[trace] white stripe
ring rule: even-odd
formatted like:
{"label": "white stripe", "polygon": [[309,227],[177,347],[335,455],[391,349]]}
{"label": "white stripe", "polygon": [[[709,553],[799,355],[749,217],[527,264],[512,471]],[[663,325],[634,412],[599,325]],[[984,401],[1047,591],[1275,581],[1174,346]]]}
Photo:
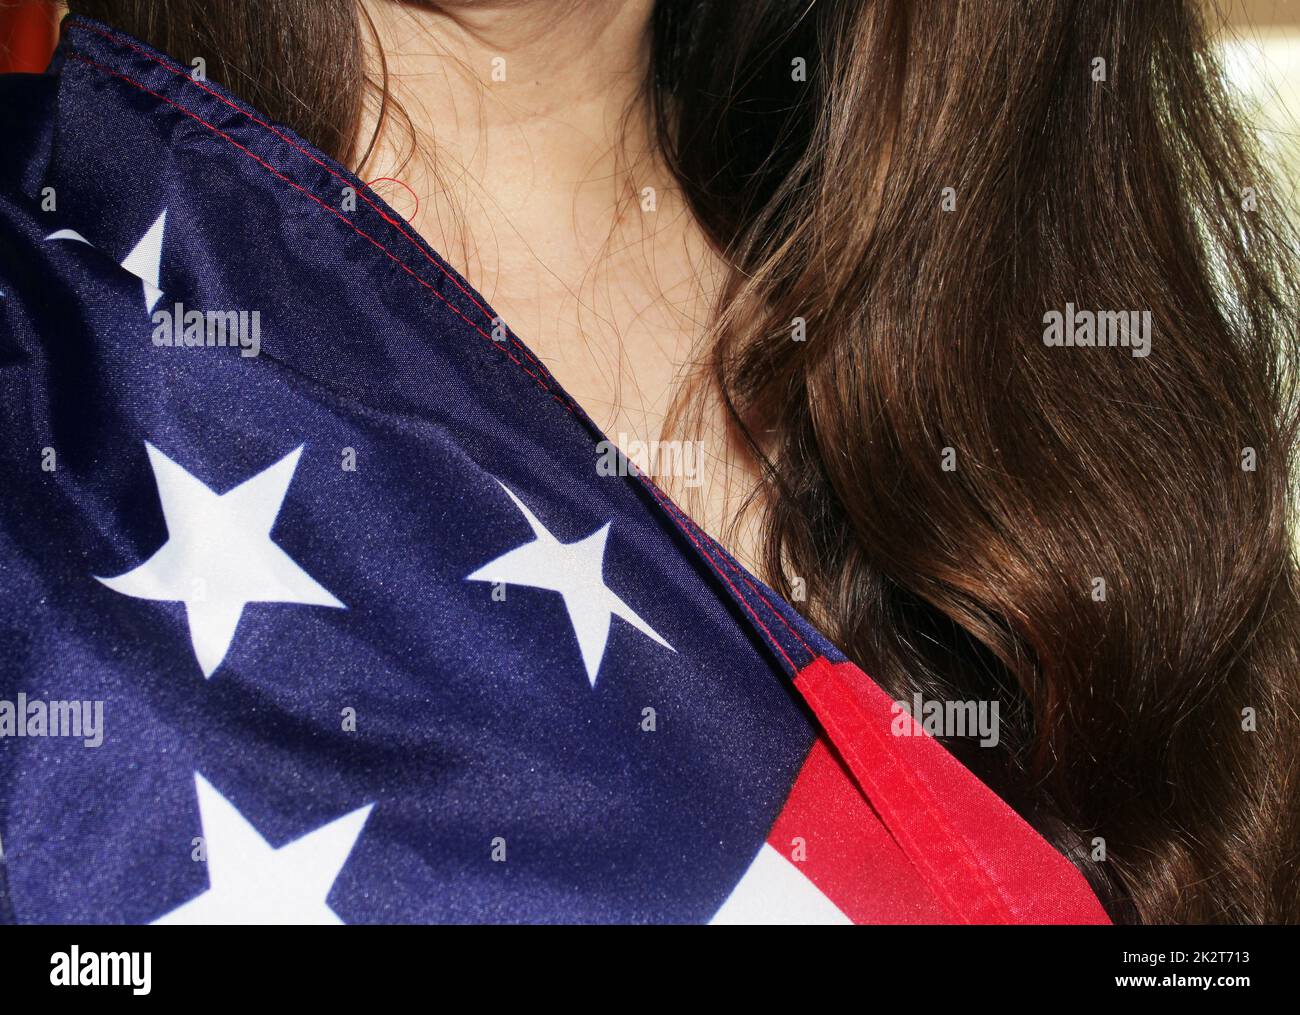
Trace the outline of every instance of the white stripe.
{"label": "white stripe", "polygon": [[710,921],[711,925],[795,924],[852,924],[851,920],[803,874],[799,868],[776,849],[765,843],[729,897]]}

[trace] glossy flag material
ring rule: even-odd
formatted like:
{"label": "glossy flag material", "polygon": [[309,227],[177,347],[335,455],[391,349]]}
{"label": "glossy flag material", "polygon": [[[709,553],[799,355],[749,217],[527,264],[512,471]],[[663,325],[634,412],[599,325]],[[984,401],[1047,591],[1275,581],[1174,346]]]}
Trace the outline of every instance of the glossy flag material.
{"label": "glossy flag material", "polygon": [[[1079,873],[929,736],[899,736],[894,703],[779,598],[741,568],[644,477],[599,475],[598,430],[481,297],[360,181],[287,130],[150,48],[91,20],[69,19],[49,73],[0,79],[0,726],[0,916],[21,922],[1105,922],[1105,915]],[[75,712],[82,737],[47,735]]]}

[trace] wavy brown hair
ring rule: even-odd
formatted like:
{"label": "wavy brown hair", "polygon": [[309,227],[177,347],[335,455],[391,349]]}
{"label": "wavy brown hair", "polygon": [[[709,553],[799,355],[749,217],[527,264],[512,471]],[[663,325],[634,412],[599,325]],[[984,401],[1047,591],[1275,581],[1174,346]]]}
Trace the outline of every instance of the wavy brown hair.
{"label": "wavy brown hair", "polygon": [[[1001,701],[1001,740],[996,750],[948,745],[1084,870],[1117,920],[1290,922],[1300,918],[1300,611],[1292,546],[1292,460],[1296,434],[1297,249],[1280,192],[1257,158],[1253,137],[1225,92],[1200,5],[1182,0],[657,0],[647,83],[662,147],[701,224],[732,270],[718,308],[708,379],[761,463],[767,577],[788,595],[794,575],[807,583],[806,613],[892,695]],[[204,55],[211,76],[344,162],[360,164],[375,140],[362,138],[366,21],[356,0],[72,0],[71,9],[113,24],[184,60]],[[1152,351],[1046,346],[1043,315],[1070,304],[1093,310],[1151,312]],[[795,318],[805,321],[806,341],[790,341]],[[382,68],[370,94],[386,97]]]}

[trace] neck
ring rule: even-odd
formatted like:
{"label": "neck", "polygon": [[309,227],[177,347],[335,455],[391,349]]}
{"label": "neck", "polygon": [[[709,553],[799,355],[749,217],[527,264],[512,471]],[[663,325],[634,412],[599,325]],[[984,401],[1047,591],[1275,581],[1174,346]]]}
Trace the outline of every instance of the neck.
{"label": "neck", "polygon": [[399,76],[420,83],[422,94],[449,107],[474,108],[474,122],[505,128],[544,119],[599,132],[608,128],[603,115],[638,94],[646,66],[652,0],[463,0],[459,3],[415,4],[394,0],[365,0],[391,68]]}
{"label": "neck", "polygon": [[[562,272],[566,255],[589,256],[610,237],[611,212],[646,186],[669,183],[651,146],[645,81],[652,0],[462,0],[454,3],[416,4],[385,0],[364,0],[387,71],[391,96],[414,130],[384,129],[365,174],[398,176],[416,191],[422,206],[417,227],[428,227],[430,241],[469,271],[520,268],[501,250],[486,252],[483,243],[516,244],[503,230],[528,234],[558,208],[571,217],[572,235],[537,254]],[[492,224],[489,233],[467,234],[485,219]]]}

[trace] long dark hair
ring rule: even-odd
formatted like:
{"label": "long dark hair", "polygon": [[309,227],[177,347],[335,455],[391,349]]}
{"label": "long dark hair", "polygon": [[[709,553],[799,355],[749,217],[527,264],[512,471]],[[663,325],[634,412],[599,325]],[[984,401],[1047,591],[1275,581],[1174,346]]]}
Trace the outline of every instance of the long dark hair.
{"label": "long dark hair", "polygon": [[[1292,553],[1291,480],[1296,431],[1297,242],[1249,133],[1225,90],[1198,3],[1127,0],[657,0],[648,83],[662,148],[703,227],[732,270],[720,302],[706,383],[722,397],[761,465],[767,578],[786,592],[801,578],[807,614],[892,695],[1001,701],[1001,742],[995,750],[949,745],[1086,872],[1118,920],[1290,922],[1300,916],[1300,611]],[[361,163],[374,139],[361,138],[366,20],[356,0],[72,0],[72,9],[115,25],[184,60],[204,55],[210,75],[344,162]],[[1150,350],[1047,345],[1044,322],[1068,310],[1150,313]]]}

